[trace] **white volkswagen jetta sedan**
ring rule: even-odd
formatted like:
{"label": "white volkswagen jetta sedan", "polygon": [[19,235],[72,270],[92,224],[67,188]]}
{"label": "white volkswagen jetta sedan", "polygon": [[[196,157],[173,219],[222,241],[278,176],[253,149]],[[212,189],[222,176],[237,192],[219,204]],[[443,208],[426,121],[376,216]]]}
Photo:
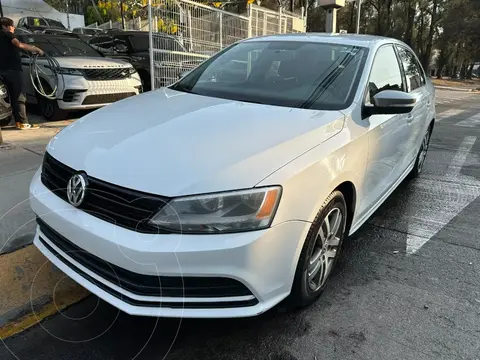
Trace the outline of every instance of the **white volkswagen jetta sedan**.
{"label": "white volkswagen jetta sedan", "polygon": [[34,243],[56,266],[96,295],[129,314],[172,317],[240,317],[259,315],[284,300],[295,306],[304,306],[314,301],[323,291],[340,252],[343,240],[358,229],[406,177],[416,177],[422,169],[435,119],[434,88],[411,49],[401,42],[387,38],[345,35],[299,34],[270,36],[244,40],[218,53],[171,86],[120,101],[81,118],[54,137],[47,148],[43,164],[31,182],[31,205],[39,220]]}

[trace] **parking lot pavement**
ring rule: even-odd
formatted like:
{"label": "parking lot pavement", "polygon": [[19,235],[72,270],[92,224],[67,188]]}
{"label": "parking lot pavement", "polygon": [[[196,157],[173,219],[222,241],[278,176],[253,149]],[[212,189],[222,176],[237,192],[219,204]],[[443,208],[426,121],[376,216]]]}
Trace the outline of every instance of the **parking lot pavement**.
{"label": "parking lot pavement", "polygon": [[[405,359],[480,359],[480,233],[479,228],[480,198],[480,125],[477,121],[480,111],[476,106],[480,95],[440,93],[438,97],[438,118],[424,172],[420,179],[402,184],[360,231],[347,241],[338,269],[321,298],[310,308],[292,313],[283,313],[277,309],[257,318],[234,320],[164,320],[130,317],[91,297],[20,335],[6,340],[0,354],[2,360],[68,359],[163,359],[256,359],[286,360]],[[456,96],[456,101],[447,104],[446,99]]]}

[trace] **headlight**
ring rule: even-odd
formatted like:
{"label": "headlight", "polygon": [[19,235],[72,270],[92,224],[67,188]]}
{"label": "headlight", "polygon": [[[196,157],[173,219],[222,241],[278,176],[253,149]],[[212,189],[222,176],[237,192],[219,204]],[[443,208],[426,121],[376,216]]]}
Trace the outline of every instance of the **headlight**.
{"label": "headlight", "polygon": [[176,232],[201,234],[206,233],[224,233],[257,230],[269,227],[275,214],[281,195],[281,187],[276,186],[249,190],[184,197],[173,199],[151,219],[151,223],[164,229]]}
{"label": "headlight", "polygon": [[7,96],[7,89],[5,85],[0,85],[0,97],[3,98]]}
{"label": "headlight", "polygon": [[59,71],[59,73],[66,75],[75,75],[82,76],[83,74],[80,70],[76,69],[68,68],[60,68]]}

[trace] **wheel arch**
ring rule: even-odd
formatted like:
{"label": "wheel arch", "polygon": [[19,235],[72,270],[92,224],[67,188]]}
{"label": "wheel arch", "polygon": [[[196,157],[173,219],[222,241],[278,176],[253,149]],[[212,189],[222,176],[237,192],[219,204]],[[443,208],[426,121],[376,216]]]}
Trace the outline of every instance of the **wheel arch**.
{"label": "wheel arch", "polygon": [[345,199],[347,206],[347,224],[346,233],[348,234],[350,228],[352,223],[356,208],[357,196],[357,189],[352,181],[344,181],[337,186],[335,188],[332,192],[336,190],[340,191],[343,195]]}

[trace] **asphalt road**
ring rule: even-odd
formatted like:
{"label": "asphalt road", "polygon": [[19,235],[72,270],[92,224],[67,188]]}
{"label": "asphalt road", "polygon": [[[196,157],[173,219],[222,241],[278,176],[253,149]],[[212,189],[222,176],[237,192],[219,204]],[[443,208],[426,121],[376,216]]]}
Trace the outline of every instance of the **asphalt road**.
{"label": "asphalt road", "polygon": [[284,313],[277,309],[257,318],[236,320],[161,320],[131,317],[92,297],[22,334],[7,340],[0,350],[0,360],[69,359],[73,360],[188,359],[204,360],[229,359],[287,360],[406,359],[480,359],[480,133],[480,95],[447,91],[437,91],[437,111],[440,115],[433,136],[423,175],[414,182],[402,184],[361,230],[346,243],[339,267],[322,297],[310,308],[292,313]]}

